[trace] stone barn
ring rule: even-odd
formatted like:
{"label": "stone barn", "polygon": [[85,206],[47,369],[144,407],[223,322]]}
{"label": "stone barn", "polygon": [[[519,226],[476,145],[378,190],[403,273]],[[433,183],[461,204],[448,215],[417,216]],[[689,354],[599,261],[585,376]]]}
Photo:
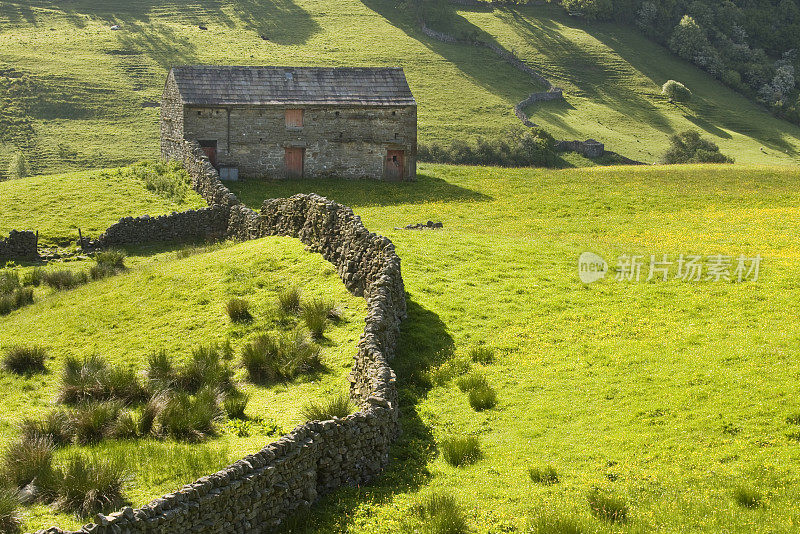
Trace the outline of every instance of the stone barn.
{"label": "stone barn", "polygon": [[167,78],[161,104],[161,149],[163,158],[179,158],[179,143],[183,140],[197,140],[223,178],[263,178],[338,177],[351,179],[364,178],[399,181],[416,179],[417,111],[416,103],[401,68],[336,68],[257,66],[182,66],[171,69]]}

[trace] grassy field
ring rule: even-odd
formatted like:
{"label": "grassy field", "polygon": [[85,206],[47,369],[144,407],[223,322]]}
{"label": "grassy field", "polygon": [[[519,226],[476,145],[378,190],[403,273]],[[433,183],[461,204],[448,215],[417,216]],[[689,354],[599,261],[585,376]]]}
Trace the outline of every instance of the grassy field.
{"label": "grassy field", "polygon": [[[268,387],[249,384],[242,369],[235,376],[251,399],[246,412],[280,428],[272,438],[257,431],[241,438],[235,428],[223,425],[220,437],[193,447],[167,440],[108,441],[87,449],[94,455],[123,458],[132,468],[128,497],[136,507],[254,451],[304,420],[300,413],[303,399],[315,399],[346,390],[346,376],[350,369],[365,310],[364,300],[348,295],[332,267],[317,255],[306,253],[299,242],[286,238],[271,238],[237,245],[226,244],[179,260],[175,251],[139,250],[127,261],[133,268],[126,273],[61,293],[42,288],[37,290],[36,303],[0,318],[0,351],[15,345],[41,345],[48,351],[47,373],[27,378],[0,371],[1,441],[6,444],[15,438],[21,418],[42,416],[53,408],[65,358],[99,354],[112,363],[142,372],[151,353],[163,349],[185,361],[198,346],[231,340],[237,363],[241,347],[257,333],[293,329],[298,320],[285,324],[278,314],[276,291],[294,286],[304,289],[304,298],[324,297],[338,304],[343,320],[330,328],[322,342],[324,369],[306,377]],[[32,530],[55,521],[63,526],[77,527],[84,523],[67,515],[55,516],[49,508],[40,505],[27,513],[25,527]],[[253,322],[234,325],[225,313],[224,304],[234,295],[251,301]],[[69,446],[61,455],[73,454],[77,448]],[[68,265],[73,271],[83,266],[78,261]]]}
{"label": "grassy field", "polygon": [[38,176],[0,182],[0,236],[6,235],[10,229],[38,231],[41,246],[65,246],[78,241],[78,228],[87,237],[96,238],[107,228],[124,216],[135,216],[147,214],[154,216],[175,211],[180,211],[206,206],[205,202],[193,192],[182,202],[166,199],[144,188],[141,181],[106,175],[99,171],[88,171],[78,173]]}
{"label": "grassy field", "polygon": [[[202,0],[191,3],[147,1],[101,2],[95,0],[10,2],[0,1],[0,72],[11,77],[25,74],[31,78],[33,103],[26,117],[34,133],[18,132],[29,146],[28,156],[36,173],[49,173],[116,165],[158,155],[158,104],[167,68],[179,64],[401,65],[419,104],[420,140],[446,142],[454,138],[493,135],[518,124],[511,107],[536,88],[528,77],[497,59],[492,53],[477,47],[440,43],[421,34],[413,17],[390,0],[277,0],[258,2],[247,0]],[[653,162],[663,151],[669,133],[696,126],[743,163],[796,164],[800,130],[774,118],[689,65],[671,57],[667,51],[619,26],[578,26],[553,9],[538,7],[512,11],[454,13],[456,27],[493,39],[542,70],[567,91],[567,103],[551,103],[532,111],[533,116],[557,136],[571,138],[593,137],[606,143],[608,148],[629,157]],[[659,85],[671,76],[685,82],[698,98],[685,109],[671,105],[659,95]],[[0,172],[4,174],[15,143],[0,143]]]}
{"label": "grassy field", "polygon": [[[351,205],[370,229],[392,238],[402,259],[410,310],[395,365],[402,387],[404,433],[387,474],[372,487],[341,491],[324,499],[309,520],[308,532],[405,532],[414,505],[423,495],[443,491],[456,495],[474,532],[524,531],[527,520],[543,514],[572,518],[587,532],[719,532],[793,532],[800,526],[800,446],[797,425],[786,420],[800,412],[797,353],[800,336],[792,311],[797,305],[800,249],[793,237],[800,227],[796,169],[754,167],[694,166],[536,171],[424,165],[417,184],[341,182],[241,184],[235,192],[255,207],[262,199],[311,190]],[[583,250],[598,253],[614,267],[620,255],[700,254],[764,256],[759,280],[741,283],[669,281],[646,282],[647,264],[640,282],[607,280],[586,286],[577,279],[577,257]],[[470,347],[483,342],[496,349],[496,363],[471,366],[485,374],[498,393],[497,408],[475,413],[454,380],[432,385],[424,369],[464,358]],[[442,459],[436,444],[448,436],[466,433],[480,437],[485,458],[470,467],[453,468]],[[586,497],[595,486],[622,497],[629,508],[627,523],[614,524],[592,517]],[[528,467],[554,466],[561,482],[547,486],[531,482]],[[753,510],[739,505],[733,494],[740,488],[757,490],[763,499]],[[426,220],[442,221],[444,230],[411,231],[394,228]]]}

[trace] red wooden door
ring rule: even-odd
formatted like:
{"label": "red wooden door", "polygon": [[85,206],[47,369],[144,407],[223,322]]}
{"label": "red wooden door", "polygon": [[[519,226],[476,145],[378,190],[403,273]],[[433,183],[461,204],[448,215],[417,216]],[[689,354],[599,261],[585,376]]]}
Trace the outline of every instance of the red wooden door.
{"label": "red wooden door", "polygon": [[388,150],[385,165],[385,179],[392,181],[399,181],[404,179],[404,151],[400,150]]}
{"label": "red wooden door", "polygon": [[304,148],[285,148],[285,160],[286,176],[289,178],[299,178],[303,176],[303,164]]}
{"label": "red wooden door", "polygon": [[217,150],[216,146],[201,146],[202,149],[212,165],[216,168],[217,166]]}

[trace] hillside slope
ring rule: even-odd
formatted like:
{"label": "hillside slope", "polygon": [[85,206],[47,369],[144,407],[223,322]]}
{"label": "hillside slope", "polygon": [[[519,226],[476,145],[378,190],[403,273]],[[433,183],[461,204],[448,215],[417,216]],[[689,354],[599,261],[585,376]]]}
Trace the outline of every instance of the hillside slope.
{"label": "hillside slope", "polygon": [[[158,103],[166,69],[175,64],[403,65],[419,105],[420,141],[447,141],[459,136],[492,135],[519,124],[511,107],[536,89],[530,79],[482,48],[437,42],[421,33],[413,16],[390,0],[313,0],[231,1],[203,0],[189,4],[177,2],[76,0],[69,3],[35,0],[28,2],[0,2],[0,75],[10,79],[28,75],[31,100],[21,124],[0,147],[0,170],[3,174],[16,144],[24,144],[37,173],[113,165],[158,155]],[[800,130],[772,117],[692,67],[669,56],[667,51],[619,26],[577,27],[549,8],[527,8],[520,11],[460,12],[466,30],[484,32],[554,78],[568,92],[567,102],[531,111],[533,116],[559,137],[595,137],[623,155],[652,162],[661,151],[668,134],[695,125],[743,162],[796,164]],[[667,77],[681,78],[698,94],[698,100],[686,112],[667,103],[658,94],[658,85]],[[6,98],[25,100],[25,95]]]}

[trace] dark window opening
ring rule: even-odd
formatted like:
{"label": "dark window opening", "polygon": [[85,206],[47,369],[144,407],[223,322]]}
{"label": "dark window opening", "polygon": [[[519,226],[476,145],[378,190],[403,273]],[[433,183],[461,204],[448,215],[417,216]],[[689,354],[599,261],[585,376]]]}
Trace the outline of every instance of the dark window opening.
{"label": "dark window opening", "polygon": [[395,140],[396,139],[398,139],[398,135],[400,134],[396,133],[394,135]]}
{"label": "dark window opening", "polygon": [[392,161],[395,163],[397,163],[398,159],[396,155],[393,155],[392,157]]}
{"label": "dark window opening", "polygon": [[392,111],[392,115],[395,116],[396,115],[396,111]]}
{"label": "dark window opening", "polygon": [[338,111],[336,111],[335,114],[336,117],[339,117],[340,116],[340,112]]}
{"label": "dark window opening", "polygon": [[200,116],[202,116],[202,111],[197,111],[197,115]]}

